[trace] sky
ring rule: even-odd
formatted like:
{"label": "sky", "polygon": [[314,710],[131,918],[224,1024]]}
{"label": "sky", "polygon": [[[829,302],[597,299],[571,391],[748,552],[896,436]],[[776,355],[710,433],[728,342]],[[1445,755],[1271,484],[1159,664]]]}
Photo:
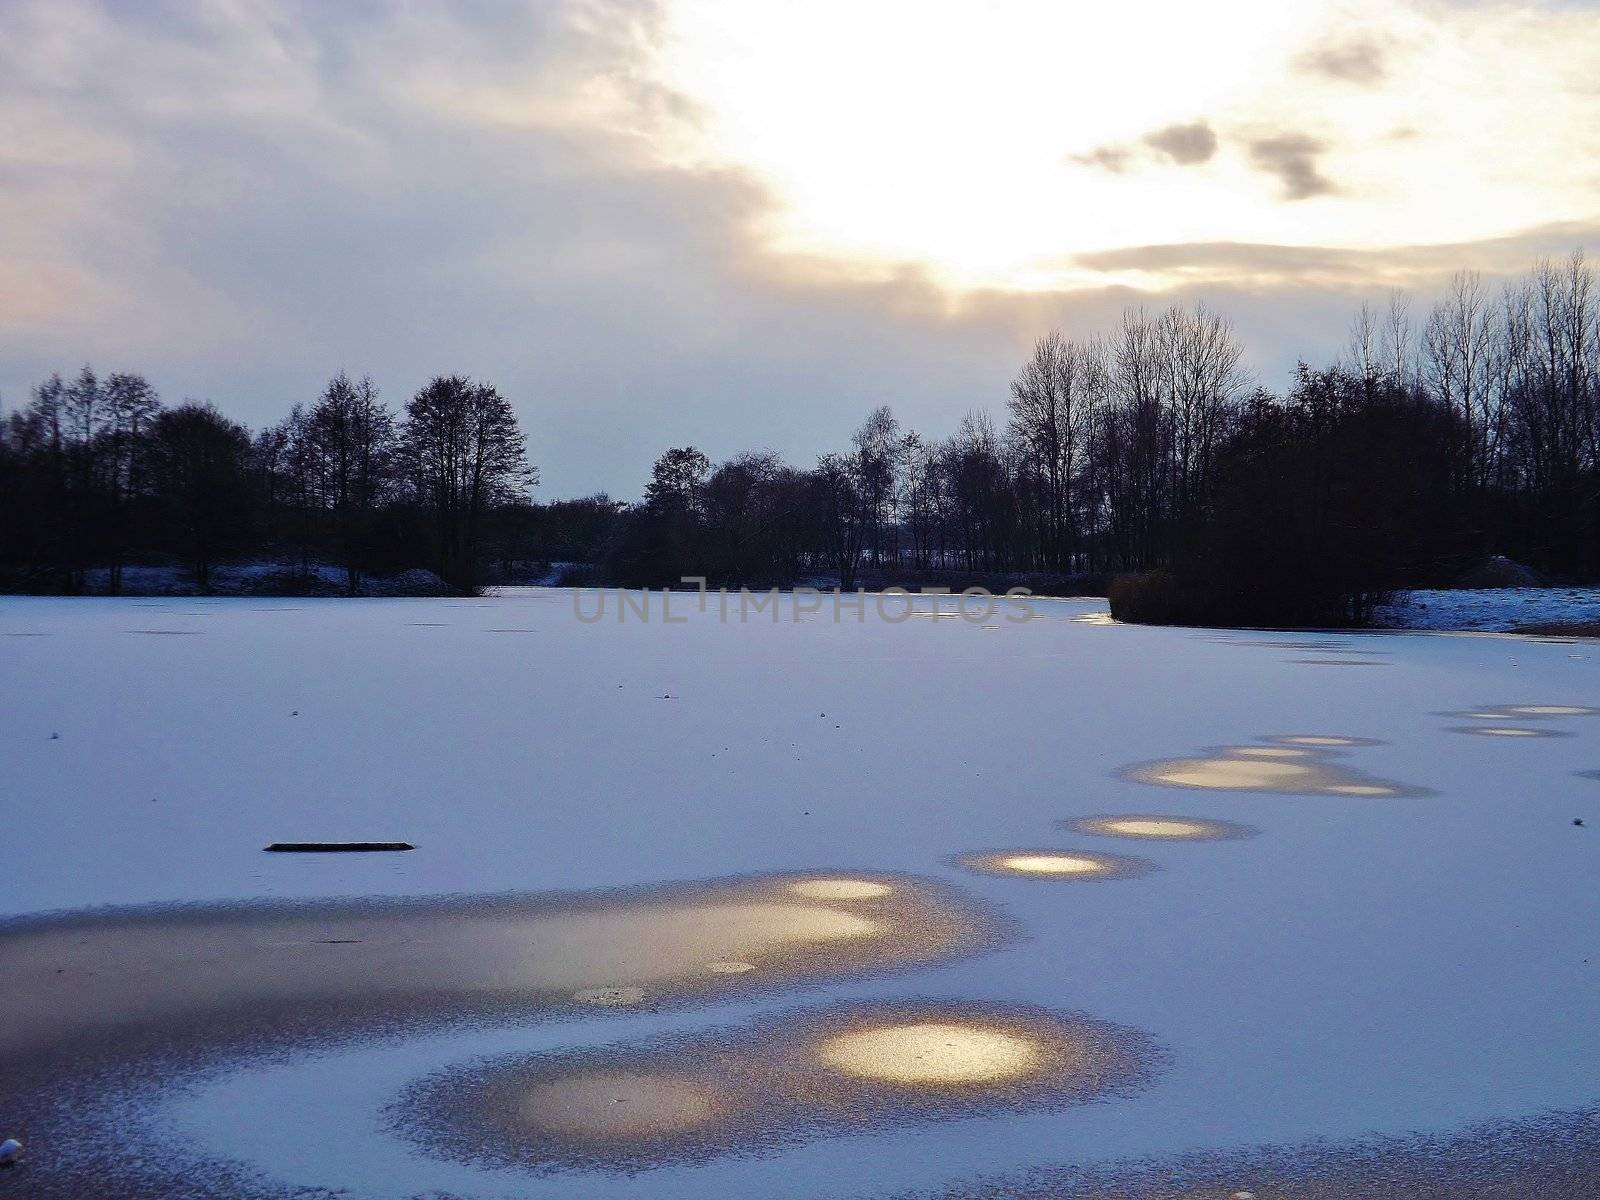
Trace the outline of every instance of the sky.
{"label": "sky", "polygon": [[1047,329],[1090,335],[1131,306],[1203,301],[1232,318],[1259,381],[1280,386],[1297,358],[1331,359],[1358,304],[1404,288],[1422,309],[1456,268],[1502,276],[1600,237],[1600,5],[1544,0],[1211,0],[1207,4],[1040,0],[340,0],[115,0],[0,0],[0,407],[14,407],[51,370],[140,370],[169,401],[204,398],[253,426],[278,419],[340,370],[370,375],[396,408],[435,373],[464,373],[494,382],[519,409],[547,499],[605,491],[636,498],[659,451],[692,442],[714,457],[769,447],[802,464],[844,443],[872,406],[889,403],[905,425],[943,437],[970,408],[999,409],[1026,348]]}

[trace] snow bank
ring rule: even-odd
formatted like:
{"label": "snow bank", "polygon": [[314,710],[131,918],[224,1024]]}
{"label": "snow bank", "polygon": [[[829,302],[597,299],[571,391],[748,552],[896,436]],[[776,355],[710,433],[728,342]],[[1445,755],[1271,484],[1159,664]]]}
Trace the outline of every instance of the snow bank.
{"label": "snow bank", "polygon": [[1531,624],[1600,622],[1600,588],[1566,587],[1514,587],[1502,588],[1446,590],[1419,590],[1406,593],[1394,604],[1378,608],[1374,623],[1383,628],[1479,631],[1512,631]]}
{"label": "snow bank", "polygon": [[[208,596],[343,596],[347,594],[347,576],[343,567],[315,562],[302,569],[299,565],[274,562],[251,562],[220,565],[212,570]],[[131,597],[196,596],[194,579],[186,569],[175,566],[131,566],[123,568],[122,595]],[[453,590],[433,571],[413,568],[392,576],[364,576],[359,594],[365,596],[402,596],[437,597],[453,595]],[[104,594],[109,586],[109,572],[101,567],[86,572],[86,588],[90,594]]]}

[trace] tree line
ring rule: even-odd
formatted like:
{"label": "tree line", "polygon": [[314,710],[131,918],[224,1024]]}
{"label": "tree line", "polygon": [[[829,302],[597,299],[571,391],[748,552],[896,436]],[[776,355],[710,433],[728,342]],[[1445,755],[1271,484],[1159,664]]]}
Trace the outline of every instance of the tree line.
{"label": "tree line", "polygon": [[1420,320],[1398,294],[1382,312],[1363,305],[1338,360],[1322,370],[1302,365],[1282,396],[1253,385],[1229,322],[1202,306],[1128,310],[1114,330],[1080,339],[1052,331],[1039,339],[1011,383],[1003,427],[975,410],[943,441],[901,427],[887,406],[872,412],[845,449],[799,471],[766,452],[740,455],[715,467],[693,446],[671,450],[657,462],[643,502],[619,514],[598,576],[621,583],[668,585],[684,574],[707,574],[714,584],[766,583],[822,573],[844,584],[927,573],[1043,574],[1046,583],[1108,589],[1109,575],[1131,576],[1113,596],[1123,612],[1175,620],[1360,621],[1393,588],[1458,583],[1490,556],[1506,556],[1554,579],[1600,579],[1600,308],[1593,269],[1576,253],[1491,291],[1474,273],[1461,273]]}
{"label": "tree line", "polygon": [[91,570],[104,572],[106,591],[120,592],[125,565],[164,560],[185,564],[198,591],[207,591],[216,565],[239,558],[272,558],[305,576],[313,563],[338,563],[352,594],[366,574],[428,565],[455,589],[471,589],[479,579],[486,531],[498,509],[524,501],[537,473],[526,460],[525,440],[509,402],[491,385],[459,376],[436,377],[396,414],[381,401],[370,379],[336,375],[314,401],[254,434],[207,403],[189,401],[167,408],[143,376],[116,372],[102,379],[87,366],[72,380],[55,375],[33,389],[29,403],[0,424],[0,576],[16,590],[76,593],[86,590]]}
{"label": "tree line", "polygon": [[1458,582],[1490,555],[1504,555],[1554,579],[1600,579],[1600,300],[1593,270],[1578,253],[1495,288],[1462,272],[1424,315],[1396,295],[1382,312],[1363,305],[1337,360],[1322,369],[1303,365],[1281,396],[1254,384],[1229,321],[1203,306],[1129,310],[1112,330],[1084,337],[1051,332],[1039,339],[1011,382],[1001,422],[975,409],[943,440],[902,427],[888,406],[874,410],[842,449],[800,468],[765,450],[715,463],[692,445],[662,453],[637,504],[604,496],[533,504],[522,436],[507,402],[491,387],[454,376],[435,379],[394,416],[367,381],[336,377],[314,403],[253,436],[205,404],[163,409],[139,376],[51,378],[0,429],[0,499],[19,516],[0,543],[0,569],[29,570],[67,591],[83,585],[84,571],[160,551],[189,561],[202,587],[209,562],[244,553],[343,563],[354,591],[363,571],[428,563],[456,587],[528,576],[532,563],[565,563],[567,580],[672,587],[684,576],[705,576],[713,586],[981,581],[1024,576],[1044,590],[1108,590],[1121,613],[1153,619],[1281,622],[1362,620],[1389,589]]}

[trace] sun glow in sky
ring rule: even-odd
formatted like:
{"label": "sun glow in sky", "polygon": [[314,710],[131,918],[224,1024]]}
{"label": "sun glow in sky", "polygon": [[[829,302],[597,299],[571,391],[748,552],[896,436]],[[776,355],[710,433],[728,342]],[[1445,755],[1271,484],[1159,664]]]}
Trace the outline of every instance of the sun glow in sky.
{"label": "sun glow in sky", "polygon": [[715,457],[766,445],[802,463],[830,449],[879,402],[923,433],[949,432],[967,409],[998,404],[1026,348],[1049,327],[1080,337],[1108,327],[1129,304],[1203,301],[1234,322],[1261,381],[1282,387],[1296,363],[1337,354],[1355,306],[1406,290],[1420,319],[1456,269],[1481,270],[1491,286],[1578,246],[1600,251],[1600,0],[523,0],[340,4],[317,0],[0,0],[0,409],[9,409],[52,372],[142,370],[167,399],[212,398],[231,416],[265,425],[316,394],[335,370],[369,374],[393,404],[440,370],[492,379],[537,430],[543,495],[637,494],[663,446],[696,444]]}
{"label": "sun glow in sky", "polygon": [[1226,242],[1363,250],[1472,241],[1596,215],[1596,23],[1593,11],[1491,3],[1460,6],[1415,0],[1283,3],[1273,0],[1087,5],[1021,0],[815,0],[801,7],[775,0],[672,0],[650,74],[693,103],[697,116],[652,129],[658,154],[674,164],[742,169],[766,185],[775,200],[758,233],[773,250],[883,276],[915,266],[949,287],[1041,290],[1128,283],[1159,286],[1193,276],[1182,264],[1142,262],[1131,248]]}

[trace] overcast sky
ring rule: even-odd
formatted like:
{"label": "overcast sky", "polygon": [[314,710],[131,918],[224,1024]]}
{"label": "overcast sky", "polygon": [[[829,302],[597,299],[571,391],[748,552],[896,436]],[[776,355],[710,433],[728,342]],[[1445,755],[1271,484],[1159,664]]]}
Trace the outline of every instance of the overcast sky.
{"label": "overcast sky", "polygon": [[205,397],[252,425],[277,419],[339,369],[370,374],[396,407],[433,373],[460,372],[494,381],[519,407],[548,498],[605,490],[635,498],[661,449],[694,442],[714,457],[768,446],[801,463],[843,443],[871,406],[888,402],[907,425],[943,437],[970,407],[997,408],[1026,345],[1052,325],[1088,334],[1131,304],[1201,298],[1233,317],[1259,378],[1277,385],[1297,356],[1330,358],[1358,302],[1407,287],[1421,304],[1457,266],[1499,275],[1600,238],[1600,6],[1544,0],[1211,0],[1207,4],[1023,0],[646,0],[190,2],[3,0],[0,4],[0,404],[16,406],[43,375],[80,366],[143,371],[169,401]]}

